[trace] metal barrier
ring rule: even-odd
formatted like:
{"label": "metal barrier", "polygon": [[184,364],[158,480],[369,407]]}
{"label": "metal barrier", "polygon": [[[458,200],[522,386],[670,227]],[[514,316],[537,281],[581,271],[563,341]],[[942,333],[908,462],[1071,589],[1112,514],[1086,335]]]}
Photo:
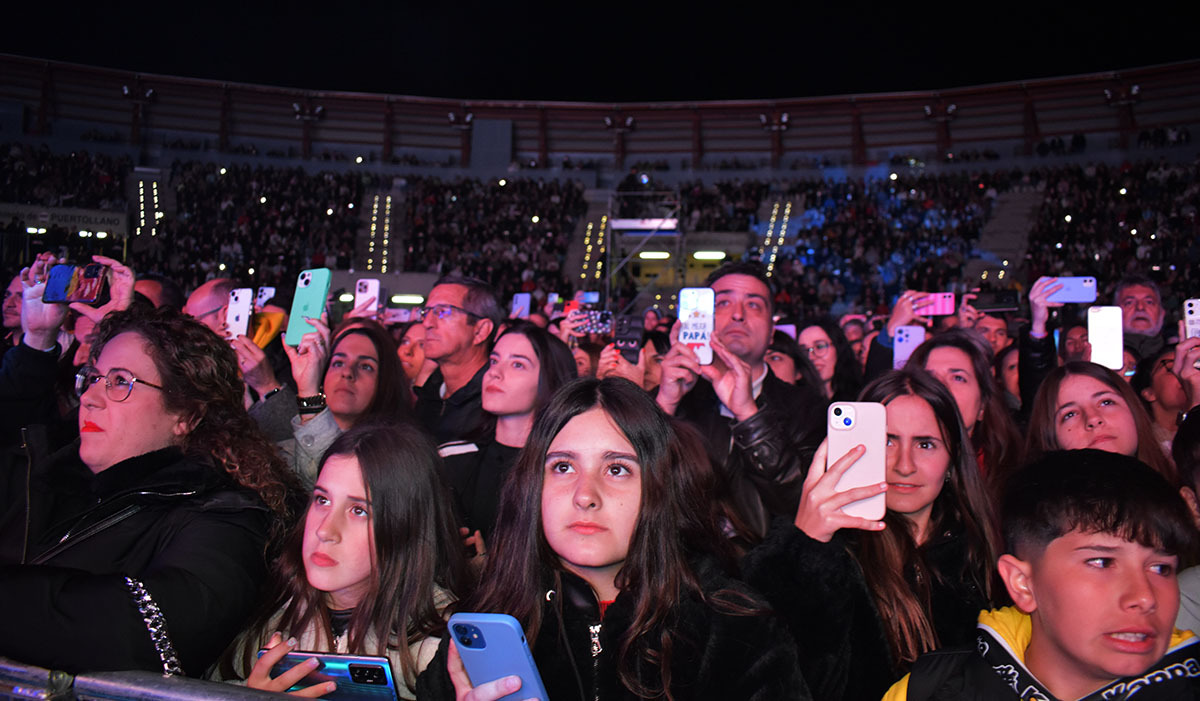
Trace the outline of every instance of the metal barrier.
{"label": "metal barrier", "polygon": [[76,675],[55,671],[0,658],[0,701],[42,699],[49,701],[207,701],[218,699],[244,700],[281,698],[287,695],[256,690],[237,685],[179,677],[168,677],[158,673],[143,671],[106,672]]}

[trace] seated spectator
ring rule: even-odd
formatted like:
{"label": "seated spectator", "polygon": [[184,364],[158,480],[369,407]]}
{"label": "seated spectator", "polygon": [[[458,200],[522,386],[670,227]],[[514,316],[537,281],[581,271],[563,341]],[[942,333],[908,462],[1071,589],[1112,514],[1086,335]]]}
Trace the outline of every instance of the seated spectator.
{"label": "seated spectator", "polygon": [[[294,527],[273,570],[272,593],[260,617],[244,631],[215,676],[242,679],[252,688],[281,692],[300,682],[312,669],[302,664],[272,679],[271,669],[288,652],[327,652],[388,657],[401,698],[415,699],[415,680],[433,657],[445,625],[445,609],[457,595],[466,593],[467,577],[449,495],[438,476],[439,464],[430,440],[414,425],[364,422],[338,437],[323,456],[305,518]],[[333,691],[334,685],[330,681],[308,688],[309,693]],[[258,649],[265,647],[268,651],[257,658]]]}
{"label": "seated spectator", "polygon": [[1194,667],[1200,641],[1191,632],[1174,630],[1180,590],[1177,572],[1181,559],[1191,553],[1197,536],[1188,511],[1171,484],[1137,459],[1094,450],[1049,453],[1017,474],[1007,488],[1002,512],[1006,548],[998,563],[999,573],[1015,606],[979,613],[977,640],[921,657],[885,697],[885,701],[943,698],[968,699],[1105,699],[1109,698],[1190,699],[1200,695],[1200,679],[1183,671]]}
{"label": "seated spectator", "polygon": [[1130,385],[1112,370],[1089,362],[1070,362],[1049,372],[1033,401],[1025,449],[1027,461],[1039,460],[1043,454],[1053,451],[1092,448],[1135,457],[1158,471],[1172,483],[1176,482],[1175,470],[1159,445],[1150,419]]}
{"label": "seated spectator", "polygon": [[[834,486],[863,453],[860,446],[843,456],[827,456],[827,443],[821,443],[807,476],[800,505],[792,523],[778,518],[766,540],[746,556],[742,565],[748,583],[760,591],[788,623],[799,648],[801,668],[817,699],[875,699],[900,677],[920,654],[942,645],[971,641],[977,612],[994,601],[992,586],[999,543],[994,531],[991,504],[953,397],[938,381],[921,370],[891,371],[865,388],[860,400],[882,402],[887,408],[887,482],[838,492]],[[842,513],[841,506],[886,492],[887,511],[883,520],[873,521]]]}
{"label": "seated spectator", "polygon": [[[90,364],[78,373],[80,441],[32,465],[23,489],[5,492],[0,527],[0,589],[0,655],[36,665],[73,672],[135,669],[201,675],[232,639],[253,608],[266,570],[263,555],[272,526],[285,516],[289,474],[242,407],[242,385],[232,349],[198,323],[168,310],[146,313],[132,310],[109,313],[96,331]],[[31,455],[48,455],[44,446],[30,446]]]}
{"label": "seated spectator", "polygon": [[[481,590],[463,604],[464,610],[510,614],[520,621],[550,699],[576,698],[581,687],[602,698],[810,699],[799,671],[793,645],[779,623],[744,585],[729,577],[719,555],[723,541],[706,486],[711,476],[681,459],[684,454],[664,414],[641,388],[621,378],[582,378],[564,387],[537,417],[524,452],[503,491],[495,543],[481,578]],[[496,699],[517,690],[512,676],[484,684],[473,691],[451,640],[444,640],[438,655],[418,682],[419,697],[430,699]]]}

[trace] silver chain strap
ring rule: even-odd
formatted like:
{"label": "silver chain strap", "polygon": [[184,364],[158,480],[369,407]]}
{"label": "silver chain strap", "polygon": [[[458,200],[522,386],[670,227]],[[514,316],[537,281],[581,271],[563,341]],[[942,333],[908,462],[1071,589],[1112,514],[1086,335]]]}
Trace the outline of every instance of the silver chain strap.
{"label": "silver chain strap", "polygon": [[125,577],[125,582],[137,605],[163,666],[163,672],[165,676],[183,675],[184,672],[178,660],[178,656],[170,639],[165,619],[158,605],[152,598],[142,582],[130,577]]}

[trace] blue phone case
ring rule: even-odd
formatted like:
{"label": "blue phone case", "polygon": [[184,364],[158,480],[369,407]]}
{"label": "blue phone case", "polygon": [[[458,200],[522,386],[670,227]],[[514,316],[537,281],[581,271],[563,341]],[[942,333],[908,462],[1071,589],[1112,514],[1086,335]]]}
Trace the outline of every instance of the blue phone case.
{"label": "blue phone case", "polygon": [[1096,277],[1059,277],[1056,282],[1063,285],[1062,289],[1047,297],[1047,302],[1064,303],[1083,303],[1090,304],[1096,302],[1097,292]]}
{"label": "blue phone case", "polygon": [[502,697],[501,701],[536,698],[542,701],[549,701],[519,621],[507,614],[459,613],[451,616],[447,628],[459,653],[472,684],[476,686],[510,675],[521,677],[521,687],[517,692]]}
{"label": "blue phone case", "polygon": [[[317,684],[332,681],[337,684],[336,690],[321,697],[333,701],[391,701],[399,699],[389,659],[381,657],[295,651],[287,654],[272,670],[272,678],[313,657],[320,659],[320,666],[287,691],[296,691]],[[265,649],[258,652],[260,657]]]}
{"label": "blue phone case", "polygon": [[287,345],[298,346],[304,334],[314,331],[314,327],[307,322],[306,318],[318,319],[325,310],[325,305],[331,282],[331,272],[327,267],[302,271],[298,277],[296,289],[286,332]]}

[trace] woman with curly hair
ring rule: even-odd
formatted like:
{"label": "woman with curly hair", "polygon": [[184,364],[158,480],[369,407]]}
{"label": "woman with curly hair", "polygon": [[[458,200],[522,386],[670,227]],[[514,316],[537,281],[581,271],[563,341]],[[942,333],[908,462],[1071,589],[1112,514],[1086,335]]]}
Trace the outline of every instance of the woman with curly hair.
{"label": "woman with curly hair", "polygon": [[256,603],[259,585],[266,575],[265,553],[272,528],[287,517],[290,476],[273,448],[243,408],[243,387],[233,349],[197,321],[169,310],[110,313],[96,329],[89,362],[77,375],[80,439],[47,457],[32,442],[21,486],[0,492],[0,621],[0,656],[74,673],[139,668],[173,674],[201,675],[237,633]]}

